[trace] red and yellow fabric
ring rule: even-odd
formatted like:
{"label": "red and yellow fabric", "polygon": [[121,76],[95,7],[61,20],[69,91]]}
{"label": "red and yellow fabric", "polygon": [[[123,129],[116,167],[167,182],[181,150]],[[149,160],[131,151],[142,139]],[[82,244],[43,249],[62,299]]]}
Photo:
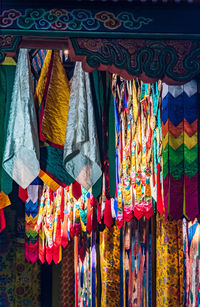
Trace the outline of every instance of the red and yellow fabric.
{"label": "red and yellow fabric", "polygon": [[101,276],[102,283],[101,304],[102,307],[109,306],[120,306],[120,294],[119,296],[120,290],[120,231],[116,225],[110,228],[106,227],[104,231],[100,233],[100,254]]}

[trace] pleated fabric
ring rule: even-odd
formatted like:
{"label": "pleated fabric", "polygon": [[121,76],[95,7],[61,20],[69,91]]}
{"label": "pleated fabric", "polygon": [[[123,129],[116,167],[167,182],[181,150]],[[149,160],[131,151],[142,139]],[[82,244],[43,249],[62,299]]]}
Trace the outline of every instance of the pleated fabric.
{"label": "pleated fabric", "polygon": [[184,216],[192,220],[199,214],[198,201],[198,107],[197,84],[193,79],[192,81],[182,86],[169,86],[163,84],[162,116],[163,126],[163,167],[165,216],[171,215],[170,216],[177,220]]}
{"label": "pleated fabric", "polygon": [[31,76],[29,58],[27,49],[20,49],[18,59],[12,96],[9,114],[8,127],[6,136],[6,140],[3,157],[3,167],[10,177],[18,183],[22,188],[26,188],[38,175],[40,170],[39,161],[39,142],[37,126],[37,121],[33,95],[32,81]]}

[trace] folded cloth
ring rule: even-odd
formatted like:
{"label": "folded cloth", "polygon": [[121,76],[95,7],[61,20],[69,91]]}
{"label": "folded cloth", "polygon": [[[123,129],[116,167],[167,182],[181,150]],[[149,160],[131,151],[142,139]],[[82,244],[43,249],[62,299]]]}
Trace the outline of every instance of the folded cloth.
{"label": "folded cloth", "polygon": [[6,141],[3,156],[3,167],[10,177],[24,189],[37,177],[40,171],[39,158],[39,143],[36,114],[33,96],[33,92],[32,83],[28,53],[27,49],[20,49],[19,54],[15,77],[10,109]]}
{"label": "folded cloth", "polygon": [[100,177],[102,173],[101,167],[98,138],[93,105],[89,74],[83,71],[80,62],[77,62],[75,66],[74,74],[73,78],[69,104],[69,108],[66,132],[64,150],[63,163],[64,167],[69,174],[87,190],[91,188]]}

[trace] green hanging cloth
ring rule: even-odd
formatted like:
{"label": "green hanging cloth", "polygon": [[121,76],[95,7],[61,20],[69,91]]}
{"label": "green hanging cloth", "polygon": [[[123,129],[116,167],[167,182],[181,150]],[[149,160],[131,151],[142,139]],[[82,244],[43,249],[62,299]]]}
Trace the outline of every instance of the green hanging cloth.
{"label": "green hanging cloth", "polygon": [[2,161],[5,141],[5,137],[8,125],[8,119],[11,101],[13,87],[15,75],[16,65],[15,61],[11,58],[6,57],[4,61],[0,66],[0,90],[1,88],[0,95],[0,145],[1,143],[0,150],[0,185],[0,190],[1,190],[7,195],[12,192],[12,183],[13,181],[11,177],[6,173],[2,167]]}

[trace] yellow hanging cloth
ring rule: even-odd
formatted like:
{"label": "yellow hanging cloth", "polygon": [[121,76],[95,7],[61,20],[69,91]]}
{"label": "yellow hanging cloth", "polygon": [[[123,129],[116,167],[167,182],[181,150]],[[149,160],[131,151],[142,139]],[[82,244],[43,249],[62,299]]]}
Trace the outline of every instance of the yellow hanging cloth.
{"label": "yellow hanging cloth", "polygon": [[48,51],[46,56],[37,87],[35,94],[36,103],[40,108],[40,117],[39,121],[40,131],[40,139],[49,143],[53,146],[60,148],[64,148],[66,126],[67,124],[68,110],[70,93],[70,89],[69,82],[58,51]]}

